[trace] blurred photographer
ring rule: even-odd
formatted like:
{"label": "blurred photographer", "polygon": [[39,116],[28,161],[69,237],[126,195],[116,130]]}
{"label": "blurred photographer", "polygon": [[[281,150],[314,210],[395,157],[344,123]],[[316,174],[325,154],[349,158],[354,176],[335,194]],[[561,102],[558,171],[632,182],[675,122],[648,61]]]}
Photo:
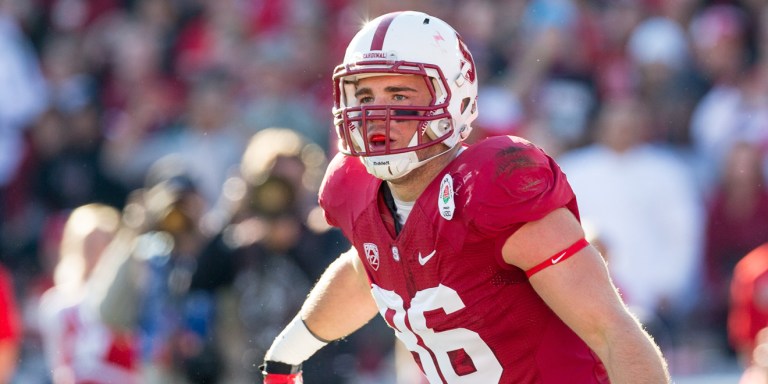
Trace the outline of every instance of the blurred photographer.
{"label": "blurred photographer", "polygon": [[[225,357],[227,382],[240,383],[260,382],[261,376],[257,368],[272,340],[300,307],[307,291],[336,253],[348,245],[336,231],[329,231],[316,201],[317,191],[327,159],[322,149],[291,129],[283,128],[270,128],[259,131],[252,137],[243,155],[238,175],[228,180],[223,193],[228,199],[225,210],[220,213],[224,223],[199,257],[199,266],[192,280],[191,295],[207,292],[215,296],[218,348]],[[330,350],[317,363],[317,381],[325,383],[346,382],[347,378],[329,369],[335,357],[357,346],[352,342],[339,345],[336,350]]]}
{"label": "blurred photographer", "polygon": [[101,284],[97,286],[97,304],[104,322],[118,329],[128,329],[137,333],[143,383],[162,383],[211,382],[216,375],[215,358],[210,359],[213,365],[199,365],[190,369],[190,356],[200,355],[201,341],[208,336],[205,324],[200,325],[195,319],[207,317],[203,314],[212,310],[210,302],[189,297],[188,293],[192,276],[197,266],[196,256],[207,240],[199,229],[199,221],[206,208],[205,201],[183,164],[173,157],[160,159],[149,171],[144,188],[134,192],[124,211],[124,228],[107,250],[100,266]]}

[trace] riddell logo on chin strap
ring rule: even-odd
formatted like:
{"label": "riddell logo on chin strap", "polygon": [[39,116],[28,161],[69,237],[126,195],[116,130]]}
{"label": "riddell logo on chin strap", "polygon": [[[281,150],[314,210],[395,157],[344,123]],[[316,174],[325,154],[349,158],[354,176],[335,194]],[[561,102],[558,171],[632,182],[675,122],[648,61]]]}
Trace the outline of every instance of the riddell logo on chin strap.
{"label": "riddell logo on chin strap", "polygon": [[373,164],[377,166],[381,166],[388,165],[391,163],[388,161],[374,161]]}

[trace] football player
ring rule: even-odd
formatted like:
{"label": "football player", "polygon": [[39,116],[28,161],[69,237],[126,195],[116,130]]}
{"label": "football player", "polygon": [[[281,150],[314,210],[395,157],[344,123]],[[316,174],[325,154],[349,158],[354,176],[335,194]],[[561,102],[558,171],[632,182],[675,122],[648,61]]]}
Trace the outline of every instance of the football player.
{"label": "football player", "polygon": [[620,299],[599,253],[584,238],[575,197],[559,166],[538,147],[518,137],[492,137],[471,146],[463,145],[477,114],[477,75],[473,58],[458,33],[444,21],[424,13],[409,11],[386,14],[367,23],[350,42],[343,62],[333,73],[335,97],[334,116],[340,151],[327,170],[319,198],[329,223],[340,228],[354,246],[332,263],[311,292],[298,315],[273,342],[262,367],[267,383],[302,383],[301,364],[329,341],[344,338],[380,314],[409,351],[430,383],[668,383],[670,378],[660,350]]}

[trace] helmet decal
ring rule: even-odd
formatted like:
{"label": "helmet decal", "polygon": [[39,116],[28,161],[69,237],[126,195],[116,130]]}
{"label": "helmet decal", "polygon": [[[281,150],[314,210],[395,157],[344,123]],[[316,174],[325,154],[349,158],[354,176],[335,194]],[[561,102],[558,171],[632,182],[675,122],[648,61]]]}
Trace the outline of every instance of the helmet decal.
{"label": "helmet decal", "polygon": [[460,35],[457,32],[456,35],[458,44],[458,48],[462,55],[465,61],[461,61],[462,74],[470,83],[474,83],[476,79],[476,69],[474,61],[466,45]]}
{"label": "helmet decal", "polygon": [[433,35],[434,41],[438,44],[440,44],[440,42],[444,42],[445,40],[438,30],[434,32],[436,33]]}

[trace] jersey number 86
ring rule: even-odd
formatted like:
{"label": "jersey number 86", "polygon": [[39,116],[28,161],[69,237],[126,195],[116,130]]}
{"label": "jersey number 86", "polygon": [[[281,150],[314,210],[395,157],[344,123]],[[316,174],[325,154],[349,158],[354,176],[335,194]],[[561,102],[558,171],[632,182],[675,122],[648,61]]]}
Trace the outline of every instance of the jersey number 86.
{"label": "jersey number 86", "polygon": [[[503,369],[490,348],[477,333],[465,328],[456,328],[437,332],[427,327],[425,313],[430,311],[441,310],[449,315],[465,307],[457,292],[449,287],[443,285],[418,291],[411,300],[411,306],[405,310],[403,299],[396,292],[384,289],[374,284],[371,289],[381,314],[393,328],[397,337],[403,342],[407,349],[418,355],[422,369],[430,383],[499,383]],[[451,360],[451,354],[462,351],[468,356],[474,369],[469,372],[458,373]]]}

